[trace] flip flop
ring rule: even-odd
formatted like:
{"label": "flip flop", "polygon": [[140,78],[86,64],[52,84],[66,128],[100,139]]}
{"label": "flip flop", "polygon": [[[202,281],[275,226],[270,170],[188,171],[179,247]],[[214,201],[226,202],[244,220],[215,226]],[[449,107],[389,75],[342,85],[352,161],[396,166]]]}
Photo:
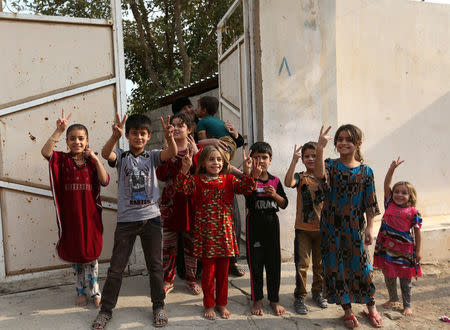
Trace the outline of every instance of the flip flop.
{"label": "flip flop", "polygon": [[106,326],[112,317],[113,316],[103,313],[99,313],[94,321],[91,326],[91,329],[96,330],[101,329],[105,329]]}
{"label": "flip flop", "polygon": [[[156,327],[163,327],[167,325],[168,323],[168,318],[167,314],[164,309],[160,308],[159,308],[153,311],[153,326]],[[162,321],[162,323],[157,323],[160,321]]]}
{"label": "flip flop", "polygon": [[362,312],[372,326],[376,328],[380,328],[383,327],[384,324],[379,312],[375,313],[377,314],[372,314],[367,311],[363,310],[363,312]]}
{"label": "flip flop", "polygon": [[198,295],[202,293],[202,290],[200,286],[197,282],[190,282],[186,281],[186,284],[189,289],[194,295]]}
{"label": "flip flop", "polygon": [[[350,316],[346,317],[344,317],[344,326],[347,328],[351,329],[359,327],[360,325],[359,321],[358,321],[353,313]],[[348,321],[352,321],[352,326],[348,326],[346,322]]]}

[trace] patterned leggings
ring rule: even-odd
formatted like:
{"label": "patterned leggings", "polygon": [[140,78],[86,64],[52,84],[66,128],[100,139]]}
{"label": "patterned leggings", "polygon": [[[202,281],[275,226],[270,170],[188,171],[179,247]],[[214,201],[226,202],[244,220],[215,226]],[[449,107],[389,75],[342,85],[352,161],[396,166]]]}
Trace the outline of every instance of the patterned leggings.
{"label": "patterned leggings", "polygon": [[89,263],[83,264],[71,264],[74,271],[74,275],[76,279],[76,287],[77,295],[86,295],[85,291],[86,287],[85,276],[86,271],[89,283],[90,297],[92,298],[101,296],[98,283],[98,261],[96,260]]}
{"label": "patterned leggings", "polygon": [[[402,295],[403,305],[404,308],[410,308],[411,306],[411,279],[404,278],[400,278],[400,286]],[[400,301],[399,300],[397,292],[397,280],[398,279],[385,276],[385,283],[388,290],[389,296],[389,300],[392,302]]]}
{"label": "patterned leggings", "polygon": [[[176,258],[178,246],[178,236],[179,232],[174,231],[170,231],[163,228],[163,261],[164,277],[164,281],[168,283],[173,283],[175,278]],[[184,256],[186,273],[185,276],[186,281],[191,282],[196,282],[197,263],[197,259],[193,257],[193,245],[191,236],[189,232],[182,232],[183,237],[184,249]]]}

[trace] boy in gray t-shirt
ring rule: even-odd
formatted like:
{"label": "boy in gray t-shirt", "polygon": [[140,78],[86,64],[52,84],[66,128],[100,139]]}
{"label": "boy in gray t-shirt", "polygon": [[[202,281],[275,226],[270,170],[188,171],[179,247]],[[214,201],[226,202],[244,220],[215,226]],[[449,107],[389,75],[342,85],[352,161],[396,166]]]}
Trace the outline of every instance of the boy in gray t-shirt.
{"label": "boy in gray t-shirt", "polygon": [[[150,280],[150,294],[153,306],[153,322],[155,326],[163,326],[167,324],[168,318],[164,308],[165,290],[164,292],[161,246],[162,236],[160,222],[160,212],[158,204],[159,192],[155,171],[156,167],[162,162],[170,159],[178,154],[177,147],[172,135],[174,127],[169,124],[169,117],[166,124],[161,117],[161,124],[169,147],[165,150],[159,150],[145,151],[145,147],[151,137],[150,120],[144,115],[131,115],[127,120],[125,115],[122,121],[117,113],[116,120],[112,128],[113,134],[102,149],[102,157],[107,160],[111,167],[116,167],[118,171],[118,221],[114,236],[114,246],[107,277],[102,294],[101,309],[92,325],[93,329],[103,329],[112,317],[112,310],[116,305],[121,285],[123,272],[128,262],[137,235],[140,236]],[[114,148],[122,135],[125,125],[125,135],[129,142],[129,152]]]}

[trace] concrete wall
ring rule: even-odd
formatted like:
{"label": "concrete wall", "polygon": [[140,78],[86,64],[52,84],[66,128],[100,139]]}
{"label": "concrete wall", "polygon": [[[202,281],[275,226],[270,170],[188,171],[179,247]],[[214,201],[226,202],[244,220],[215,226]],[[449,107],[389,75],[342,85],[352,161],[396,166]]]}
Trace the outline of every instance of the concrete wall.
{"label": "concrete wall", "polygon": [[[261,59],[263,107],[263,118],[257,119],[263,121],[263,136],[265,141],[271,144],[274,152],[270,172],[283,180],[291,160],[294,144],[301,145],[310,140],[316,140],[321,121],[336,124],[336,89],[335,44],[335,0],[316,1],[296,0],[276,1],[266,0],[260,2],[260,29],[262,58]],[[287,209],[279,213],[280,219],[282,249],[293,252],[296,199],[296,189],[285,188],[290,203]],[[304,170],[300,162],[296,170]]]}
{"label": "concrete wall", "polygon": [[[413,183],[419,194],[418,207],[425,217],[425,226],[436,216],[444,217],[447,224],[450,212],[450,181],[449,177],[450,159],[445,143],[450,140],[450,131],[444,125],[450,122],[450,47],[450,5],[411,2],[404,0],[291,0],[281,1],[261,0],[260,7],[261,63],[263,114],[258,120],[263,121],[263,137],[275,150],[270,172],[283,178],[291,160],[293,145],[316,139],[322,123],[333,125],[333,133],[339,124],[352,123],[360,127],[365,135],[362,150],[367,163],[374,169],[378,196],[382,210],[382,186],[385,173],[392,159],[400,156],[407,161],[397,171],[393,181],[407,180]],[[280,212],[282,248],[293,252],[295,210],[295,190],[286,188],[290,202],[287,210]],[[329,157],[338,157],[330,145],[327,152]],[[296,170],[303,169],[300,163]]]}

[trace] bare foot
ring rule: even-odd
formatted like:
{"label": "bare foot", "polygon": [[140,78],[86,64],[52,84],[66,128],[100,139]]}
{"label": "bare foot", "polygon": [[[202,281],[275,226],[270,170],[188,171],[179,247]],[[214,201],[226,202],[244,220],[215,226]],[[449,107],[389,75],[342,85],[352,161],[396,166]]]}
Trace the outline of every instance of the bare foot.
{"label": "bare foot", "polygon": [[82,294],[81,295],[77,295],[75,302],[75,305],[78,306],[86,306],[88,302],[87,299],[86,295]]}
{"label": "bare foot", "polygon": [[227,319],[231,316],[231,312],[224,306],[216,306],[216,309],[219,314],[221,318],[226,319]]}
{"label": "bare foot", "polygon": [[205,308],[204,313],[204,317],[209,320],[215,320],[216,318],[216,314],[214,310],[214,308]]}
{"label": "bare foot", "polygon": [[262,300],[263,299],[254,301],[253,305],[251,309],[251,313],[254,315],[261,316],[265,315],[264,314],[262,306]]}
{"label": "bare foot", "polygon": [[402,313],[403,315],[408,316],[412,316],[413,314],[413,312],[411,308],[404,308],[403,312]]}
{"label": "bare foot", "polygon": [[101,297],[97,296],[93,298],[94,305],[95,305],[97,309],[100,309],[101,305]]}
{"label": "bare foot", "polygon": [[270,304],[275,314],[275,315],[280,316],[285,314],[285,308],[282,306],[277,302],[270,302]]}
{"label": "bare foot", "polygon": [[392,309],[396,306],[396,302],[394,301],[390,301],[390,300],[382,304],[382,307],[385,309]]}

